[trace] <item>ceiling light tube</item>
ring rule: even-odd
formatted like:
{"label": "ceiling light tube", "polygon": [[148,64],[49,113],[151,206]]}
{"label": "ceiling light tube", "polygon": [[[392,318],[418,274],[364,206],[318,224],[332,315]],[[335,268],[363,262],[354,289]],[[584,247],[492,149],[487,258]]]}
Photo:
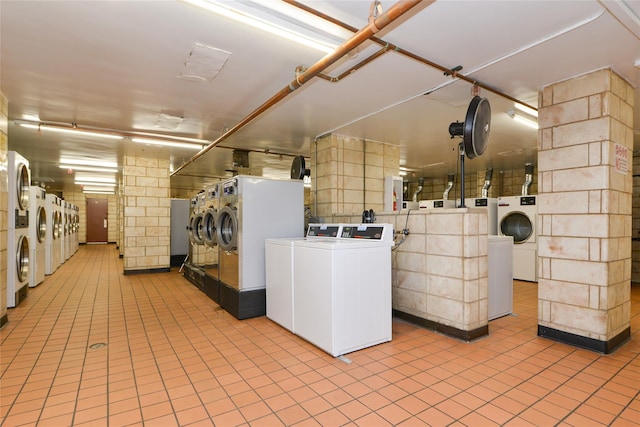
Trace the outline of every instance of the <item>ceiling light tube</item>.
{"label": "ceiling light tube", "polygon": [[77,185],[86,186],[98,186],[111,187],[115,187],[115,183],[100,182],[94,181],[75,181],[73,182]]}
{"label": "ceiling light tube", "polygon": [[535,109],[529,107],[522,104],[516,103],[514,103],[515,108],[521,111],[526,114],[530,115],[537,118],[538,116],[538,111]]}
{"label": "ceiling light tube", "polygon": [[88,189],[90,190],[85,189],[84,191],[83,189],[83,193],[96,194],[115,194],[115,191],[103,190],[98,190]]}
{"label": "ceiling light tube", "polygon": [[162,146],[200,150],[203,148],[203,144],[191,143],[166,140],[155,139],[141,138],[135,137],[130,139],[132,142],[142,144]]}
{"label": "ceiling light tube", "polygon": [[97,167],[114,168],[118,168],[118,163],[110,161],[103,161],[80,159],[64,158],[60,158],[59,162],[62,164],[75,165],[90,166]]}
{"label": "ceiling light tube", "polygon": [[76,182],[95,182],[110,183],[115,185],[116,179],[115,181],[115,177],[91,176],[76,176],[75,179]]}
{"label": "ceiling light tube", "polygon": [[123,139],[123,136],[112,133],[106,132],[102,132],[88,131],[71,127],[63,127],[52,125],[40,123],[41,124],[25,123],[17,123],[19,126],[31,129],[41,130],[56,132],[65,133],[78,136],[78,135],[83,136],[98,137],[102,138],[119,140]]}
{"label": "ceiling light tube", "polygon": [[506,113],[510,116],[509,117],[519,122],[520,123],[532,128],[537,129],[539,128],[537,122],[529,118],[523,116],[517,113],[513,110],[510,110]]}
{"label": "ceiling light tube", "polygon": [[112,168],[107,168],[92,166],[86,166],[67,164],[60,164],[58,168],[65,169],[71,169],[75,171],[95,172],[116,173],[118,172],[118,169]]}
{"label": "ceiling light tube", "polygon": [[318,50],[327,53],[334,51],[337,46],[305,35],[288,28],[281,26],[260,17],[255,16],[230,6],[228,2],[220,2],[212,0],[184,0],[185,2],[225,17],[236,21],[270,33],[289,40]]}

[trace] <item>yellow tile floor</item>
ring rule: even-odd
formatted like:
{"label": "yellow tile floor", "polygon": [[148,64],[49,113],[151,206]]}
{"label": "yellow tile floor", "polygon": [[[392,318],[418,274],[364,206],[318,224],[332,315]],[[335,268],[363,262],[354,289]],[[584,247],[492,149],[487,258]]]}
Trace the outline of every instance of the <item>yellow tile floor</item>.
{"label": "yellow tile floor", "polygon": [[156,426],[343,426],[493,426],[584,426],[640,424],[640,286],[632,286],[632,339],[613,354],[603,355],[537,337],[537,286],[533,283],[514,281],[514,314],[490,322],[490,336],[468,344],[400,321],[393,321],[393,341],[346,355],[352,364],[337,360],[263,317],[237,321],[176,272],[126,276],[114,245],[84,246],[53,275],[35,289],[19,307],[9,310],[9,322],[0,332],[0,424],[4,426],[124,426],[133,425]]}

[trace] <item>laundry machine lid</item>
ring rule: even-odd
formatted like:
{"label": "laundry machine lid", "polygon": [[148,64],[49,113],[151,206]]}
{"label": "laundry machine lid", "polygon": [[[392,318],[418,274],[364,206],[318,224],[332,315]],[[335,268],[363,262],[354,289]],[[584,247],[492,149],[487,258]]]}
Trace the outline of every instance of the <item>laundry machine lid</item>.
{"label": "laundry machine lid", "polygon": [[229,251],[237,250],[238,232],[238,220],[236,207],[226,206],[220,210],[217,216],[216,225],[216,236],[218,244],[222,250]]}
{"label": "laundry machine lid", "polygon": [[17,277],[20,282],[24,282],[29,279],[30,259],[30,255],[29,242],[27,236],[21,235],[18,240],[16,251],[16,267]]}
{"label": "laundry machine lid", "polygon": [[524,212],[511,212],[504,216],[500,223],[500,228],[501,234],[508,236],[512,236],[515,244],[525,243],[533,235],[534,229],[530,218]]}

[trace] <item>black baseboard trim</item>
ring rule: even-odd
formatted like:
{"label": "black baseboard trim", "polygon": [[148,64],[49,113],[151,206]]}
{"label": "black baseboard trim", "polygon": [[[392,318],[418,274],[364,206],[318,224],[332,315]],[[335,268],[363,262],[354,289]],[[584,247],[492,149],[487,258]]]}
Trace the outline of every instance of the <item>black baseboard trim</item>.
{"label": "black baseboard trim", "polygon": [[607,341],[603,341],[590,338],[544,326],[538,324],[538,336],[596,352],[606,354],[612,353],[630,339],[630,327],[628,327],[616,336]]}
{"label": "black baseboard trim", "polygon": [[1,317],[0,318],[0,329],[2,329],[8,322],[8,315],[6,314]]}
{"label": "black baseboard trim", "polygon": [[262,316],[266,315],[266,288],[243,291],[240,291],[220,281],[220,298],[219,305],[239,320]]}
{"label": "black baseboard trim", "polygon": [[203,283],[203,287],[202,289],[205,294],[215,302],[218,303],[220,302],[220,282],[218,278],[205,273]]}
{"label": "black baseboard trim", "polygon": [[488,335],[489,331],[488,325],[472,330],[463,330],[436,322],[426,319],[394,309],[392,310],[393,316],[417,325],[443,334],[455,338],[466,341],[472,341]]}
{"label": "black baseboard trim", "polygon": [[157,273],[161,273],[170,272],[170,267],[163,267],[161,268],[142,269],[130,270],[124,270],[124,275],[133,275],[142,274]]}

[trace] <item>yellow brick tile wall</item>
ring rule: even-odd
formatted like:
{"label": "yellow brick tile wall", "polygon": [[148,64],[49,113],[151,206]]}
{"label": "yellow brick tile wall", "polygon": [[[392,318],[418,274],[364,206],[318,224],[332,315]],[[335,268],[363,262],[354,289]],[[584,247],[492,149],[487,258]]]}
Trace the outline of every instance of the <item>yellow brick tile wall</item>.
{"label": "yellow brick tile wall", "polygon": [[[633,173],[632,157],[633,145],[633,88],[610,69],[604,69],[543,88],[540,93],[540,134],[538,160],[539,192],[538,200],[539,302],[538,317],[542,326],[604,342],[611,340],[629,329],[629,283],[631,279],[631,252]],[[619,167],[621,155],[628,160],[628,167]]]}
{"label": "yellow brick tile wall", "polygon": [[0,95],[0,328],[6,320],[7,310],[7,239],[8,218],[7,214],[8,206],[8,178],[7,173],[8,131],[8,104],[7,100],[1,92]]}
{"label": "yellow brick tile wall", "polygon": [[399,148],[389,144],[336,134],[332,134],[317,140],[317,149],[312,145],[311,162],[312,189],[308,200],[313,212],[316,216],[326,216],[340,214],[355,214],[360,215],[365,208],[380,212],[384,207],[384,176],[399,175]]}
{"label": "yellow brick tile wall", "polygon": [[123,172],[124,198],[123,202],[124,212],[124,231],[123,240],[124,252],[123,256],[125,272],[129,270],[149,270],[170,268],[170,191],[169,160],[164,158],[138,157],[125,154]]}

